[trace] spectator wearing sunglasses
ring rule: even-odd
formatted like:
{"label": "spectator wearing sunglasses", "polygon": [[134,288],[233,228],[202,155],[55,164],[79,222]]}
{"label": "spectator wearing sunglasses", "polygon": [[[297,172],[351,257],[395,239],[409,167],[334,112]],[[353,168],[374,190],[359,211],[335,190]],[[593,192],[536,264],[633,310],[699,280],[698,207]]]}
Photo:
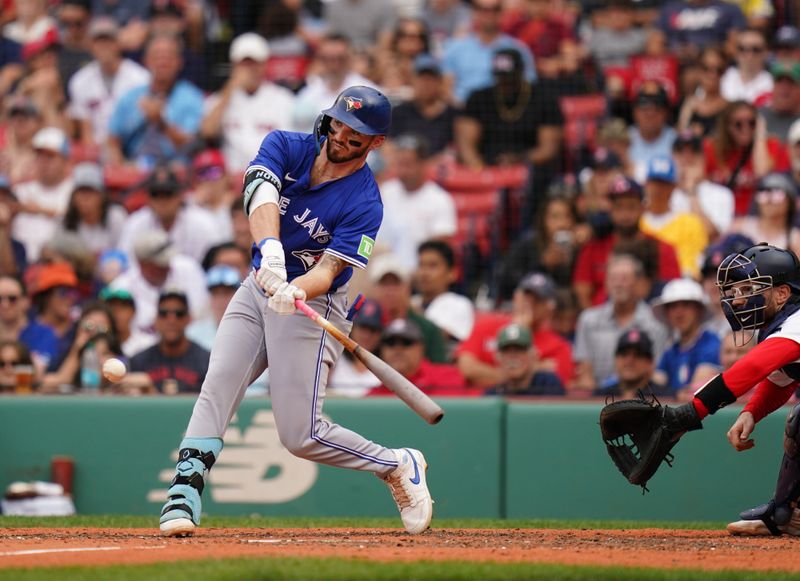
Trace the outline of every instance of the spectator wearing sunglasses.
{"label": "spectator wearing sunglasses", "polygon": [[143,372],[148,374],[157,391],[169,395],[180,393],[199,393],[208,368],[210,353],[187,338],[185,331],[191,320],[188,298],[181,290],[168,289],[160,293],[155,327],[160,336],[158,343],[135,356],[131,359],[130,372]]}
{"label": "spectator wearing sunglasses", "polygon": [[232,203],[239,199],[239,194],[235,189],[230,176],[226,169],[226,162],[221,149],[206,149],[201,151],[194,157],[192,165],[193,183],[193,189],[190,195],[191,203],[207,210],[213,217],[216,223],[216,230],[224,240],[233,240],[233,224],[230,209]]}
{"label": "spectator wearing sunglasses", "polygon": [[6,392],[6,393],[15,391],[17,384],[17,375],[14,367],[20,365],[33,365],[32,356],[25,344],[19,341],[13,340],[0,340],[0,393]]}
{"label": "spectator wearing sunglasses", "polygon": [[34,320],[30,320],[27,314],[29,303],[23,283],[19,278],[3,275],[0,279],[0,340],[7,341],[20,341],[31,353],[31,357],[40,371],[46,369],[51,359],[56,356],[58,348],[58,339],[52,328]]}
{"label": "spectator wearing sunglasses", "polygon": [[[407,319],[395,319],[386,326],[381,337],[380,352],[384,361],[399,372],[428,395],[466,395],[465,380],[454,365],[432,363],[424,357],[424,344],[422,330],[414,321]],[[370,395],[387,395],[391,392],[383,385],[370,391]]]}
{"label": "spectator wearing sunglasses", "polygon": [[134,240],[140,235],[146,232],[160,231],[166,233],[179,253],[190,257],[199,263],[204,257],[209,248],[225,240],[225,232],[221,232],[213,215],[205,208],[184,202],[183,193],[183,185],[174,170],[168,166],[159,166],[152,173],[146,184],[148,194],[146,205],[129,216],[120,235],[119,245],[132,259]]}
{"label": "spectator wearing sunglasses", "polygon": [[796,204],[798,195],[797,188],[793,182],[786,174],[778,173],[771,173],[759,181],[755,196],[755,203],[756,215],[742,217],[735,220],[732,228],[734,232],[744,235],[751,239],[761,241],[782,248],[790,249],[796,253],[800,252],[800,230],[795,225]]}
{"label": "spectator wearing sunglasses", "polygon": [[767,41],[762,31],[748,27],[737,34],[735,45],[735,64],[729,68],[721,78],[721,94],[728,101],[744,100],[757,105],[763,102],[773,90],[773,77],[765,68],[768,55]]}

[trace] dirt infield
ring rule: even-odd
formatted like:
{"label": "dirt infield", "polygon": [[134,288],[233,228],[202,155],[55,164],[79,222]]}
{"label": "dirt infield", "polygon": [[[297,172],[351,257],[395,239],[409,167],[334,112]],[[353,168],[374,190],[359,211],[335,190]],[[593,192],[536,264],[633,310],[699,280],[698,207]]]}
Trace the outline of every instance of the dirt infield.
{"label": "dirt infield", "polygon": [[400,531],[387,529],[200,529],[194,538],[168,539],[161,537],[156,529],[28,528],[0,530],[0,568],[147,563],[196,559],[236,557],[338,557],[390,561],[442,560],[551,563],[581,565],[605,565],[716,570],[727,569],[758,571],[800,571],[800,561],[796,560],[797,540],[792,538],[734,538],[721,531],[702,531],[647,529],[632,530],[476,529],[435,529],[418,536],[410,536]]}

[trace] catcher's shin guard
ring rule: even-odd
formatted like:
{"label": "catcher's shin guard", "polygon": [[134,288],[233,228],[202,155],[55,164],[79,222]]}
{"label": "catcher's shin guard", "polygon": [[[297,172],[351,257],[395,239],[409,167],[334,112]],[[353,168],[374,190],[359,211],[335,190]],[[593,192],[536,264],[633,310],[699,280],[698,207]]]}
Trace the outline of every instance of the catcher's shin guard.
{"label": "catcher's shin guard", "polygon": [[196,526],[200,524],[201,510],[201,497],[205,484],[205,476],[213,465],[222,450],[223,442],[218,438],[185,438],[181,443],[175,475],[168,490],[168,499],[162,510],[160,520],[160,529],[166,536],[187,536],[192,534]]}
{"label": "catcher's shin guard", "polygon": [[792,409],[787,418],[784,439],[784,455],[781,462],[774,496],[772,500],[768,503],[740,513],[741,520],[728,525],[728,531],[733,534],[758,536],[787,534],[800,536],[800,512],[797,508],[800,501],[800,403]]}

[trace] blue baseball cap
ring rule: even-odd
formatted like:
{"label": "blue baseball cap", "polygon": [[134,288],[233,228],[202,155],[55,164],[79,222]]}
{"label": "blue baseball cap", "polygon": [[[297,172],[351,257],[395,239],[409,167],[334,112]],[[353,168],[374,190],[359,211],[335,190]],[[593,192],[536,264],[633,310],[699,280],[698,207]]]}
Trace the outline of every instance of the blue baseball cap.
{"label": "blue baseball cap", "polygon": [[209,269],[206,275],[206,282],[209,289],[220,286],[237,288],[241,284],[242,280],[241,276],[238,270],[230,266],[224,265],[218,265]]}
{"label": "blue baseball cap", "polygon": [[437,59],[432,55],[425,53],[417,56],[414,63],[414,72],[417,74],[422,74],[426,73],[435,75],[436,76],[441,76],[442,72],[441,67]]}
{"label": "blue baseball cap", "polygon": [[365,299],[363,304],[353,320],[354,325],[365,327],[379,331],[383,329],[382,316],[382,311],[380,306],[375,300],[369,299]]}
{"label": "blue baseball cap", "polygon": [[671,156],[655,156],[648,161],[647,176],[646,180],[656,180],[673,184],[677,182],[677,177],[676,166]]}

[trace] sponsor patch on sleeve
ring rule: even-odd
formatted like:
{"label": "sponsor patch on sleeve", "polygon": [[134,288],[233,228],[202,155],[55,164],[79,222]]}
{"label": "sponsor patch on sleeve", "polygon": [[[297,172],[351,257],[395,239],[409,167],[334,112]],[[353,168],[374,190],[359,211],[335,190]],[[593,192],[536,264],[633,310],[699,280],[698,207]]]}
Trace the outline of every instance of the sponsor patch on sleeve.
{"label": "sponsor patch on sleeve", "polygon": [[362,235],[360,243],[358,249],[357,254],[362,257],[368,260],[370,257],[374,247],[375,241],[368,236]]}

